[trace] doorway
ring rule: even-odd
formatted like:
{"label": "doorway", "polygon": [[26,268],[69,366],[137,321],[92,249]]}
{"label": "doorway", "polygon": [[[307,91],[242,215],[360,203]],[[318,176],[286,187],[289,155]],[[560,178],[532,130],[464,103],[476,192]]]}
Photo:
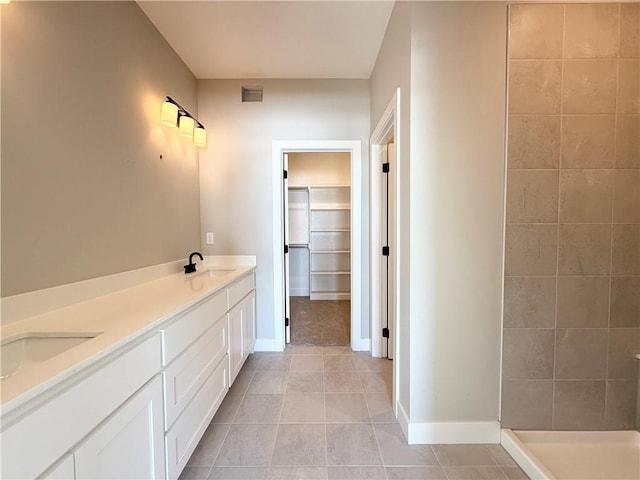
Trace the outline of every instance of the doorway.
{"label": "doorway", "polygon": [[295,345],[316,345],[331,346],[350,345],[351,321],[351,176],[351,154],[347,152],[294,152],[285,154],[287,188],[282,194],[288,200],[284,218],[285,238],[288,238],[288,261],[285,253],[285,275],[289,281],[284,284],[289,323],[285,321],[287,343]]}
{"label": "doorway", "polygon": [[289,259],[289,249],[288,229],[285,229],[285,212],[288,212],[288,191],[288,180],[284,173],[287,169],[288,154],[315,152],[344,152],[350,155],[350,176],[351,182],[348,195],[350,199],[350,242],[349,252],[350,274],[348,278],[350,297],[349,307],[350,327],[350,346],[353,351],[370,350],[370,340],[361,338],[362,316],[362,213],[362,174],[361,141],[344,140],[342,141],[276,141],[272,142],[273,188],[273,211],[281,213],[274,216],[273,242],[274,250],[274,282],[275,298],[282,301],[274,301],[274,327],[275,337],[273,347],[273,351],[282,351],[285,347],[289,329],[284,325],[289,322],[290,305],[286,300],[290,297],[284,293],[289,289],[288,283],[292,280],[285,272],[289,273],[288,265]]}
{"label": "doorway", "polygon": [[370,274],[371,352],[373,357],[385,357],[393,359],[393,394],[392,403],[396,417],[398,417],[398,407],[396,402],[400,385],[400,365],[407,362],[398,348],[398,340],[403,333],[399,321],[399,298],[401,297],[399,268],[402,255],[399,222],[401,154],[400,135],[400,91],[398,87],[377,125],[371,137],[370,202],[370,231],[371,235],[370,260],[371,269]]}

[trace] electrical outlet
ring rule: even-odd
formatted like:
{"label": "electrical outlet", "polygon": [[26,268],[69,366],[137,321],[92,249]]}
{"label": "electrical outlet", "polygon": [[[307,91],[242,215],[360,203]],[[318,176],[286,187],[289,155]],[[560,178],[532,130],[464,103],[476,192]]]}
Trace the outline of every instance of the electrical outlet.
{"label": "electrical outlet", "polygon": [[214,233],[212,232],[206,232],[206,244],[211,245],[215,244],[214,243]]}

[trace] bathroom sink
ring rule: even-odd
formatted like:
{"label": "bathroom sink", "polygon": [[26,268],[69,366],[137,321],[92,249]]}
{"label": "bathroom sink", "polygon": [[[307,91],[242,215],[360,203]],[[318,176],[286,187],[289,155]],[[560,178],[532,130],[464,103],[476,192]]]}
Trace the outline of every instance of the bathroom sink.
{"label": "bathroom sink", "polygon": [[7,339],[0,346],[0,378],[4,379],[16,374],[25,367],[43,362],[91,339],[100,334],[91,332],[70,332],[58,333],[39,332],[35,333],[29,333]]}

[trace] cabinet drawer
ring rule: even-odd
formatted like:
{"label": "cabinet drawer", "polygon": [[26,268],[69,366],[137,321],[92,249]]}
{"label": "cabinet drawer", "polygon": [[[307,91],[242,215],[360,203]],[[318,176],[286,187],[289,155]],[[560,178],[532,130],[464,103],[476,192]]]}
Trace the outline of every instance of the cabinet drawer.
{"label": "cabinet drawer", "polygon": [[226,394],[228,390],[228,361],[225,356],[198,392],[166,434],[165,439],[167,470],[167,478],[174,479],[179,476],[197,445]]}
{"label": "cabinet drawer", "polygon": [[227,309],[225,290],[211,297],[183,314],[177,319],[161,330],[163,343],[163,360],[162,365],[165,366],[172,362],[175,358],[208,329],[212,325],[225,315]]}
{"label": "cabinet drawer", "polygon": [[17,422],[2,430],[2,478],[34,478],[42,473],[109,415],[149,380],[160,371],[160,340],[158,334],[150,338],[123,353],[81,380]]}
{"label": "cabinet drawer", "polygon": [[255,288],[255,282],[254,275],[253,273],[239,280],[233,284],[228,288],[228,297],[229,295],[228,309],[230,309],[235,305],[245,296],[252,290]]}
{"label": "cabinet drawer", "polygon": [[227,352],[227,323],[226,316],[223,316],[201,337],[167,367],[163,374],[165,398],[165,430],[168,430],[205,381]]}

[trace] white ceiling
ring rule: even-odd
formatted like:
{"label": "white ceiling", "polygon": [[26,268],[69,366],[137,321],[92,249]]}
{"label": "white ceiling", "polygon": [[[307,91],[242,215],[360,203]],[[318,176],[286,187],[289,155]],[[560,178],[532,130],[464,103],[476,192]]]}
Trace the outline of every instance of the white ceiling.
{"label": "white ceiling", "polygon": [[137,1],[141,8],[198,79],[261,78],[352,78],[369,79],[393,8],[394,1],[381,0],[335,1],[330,0],[256,1],[206,1],[145,1]]}

